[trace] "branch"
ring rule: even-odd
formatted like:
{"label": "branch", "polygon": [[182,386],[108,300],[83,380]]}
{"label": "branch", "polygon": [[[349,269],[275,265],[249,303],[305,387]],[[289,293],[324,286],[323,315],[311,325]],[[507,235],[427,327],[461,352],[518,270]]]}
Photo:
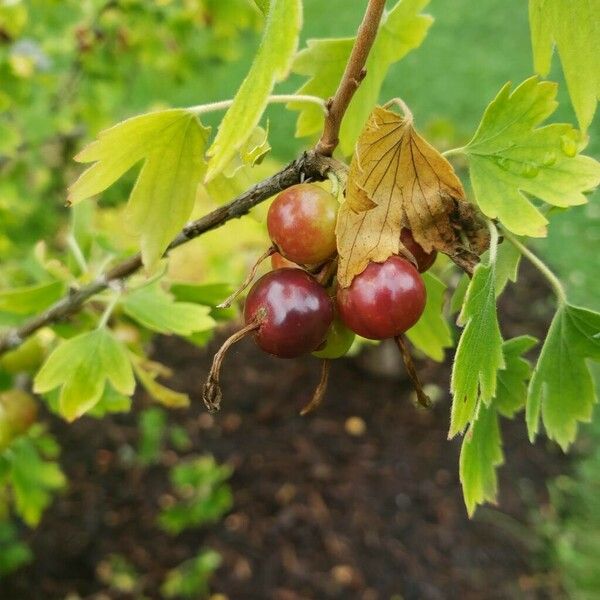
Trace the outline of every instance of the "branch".
{"label": "branch", "polygon": [[[311,151],[304,154],[275,175],[258,183],[229,203],[188,224],[169,245],[166,253],[211,230],[216,229],[232,219],[241,217],[249,212],[255,206],[283,190],[306,179],[325,180],[331,171],[337,172],[344,166],[334,160]],[[0,339],[0,356],[10,350],[17,348],[26,339],[41,328],[64,319],[80,310],[85,303],[92,297],[108,288],[113,284],[132,275],[142,267],[142,256],[138,253],[107,271],[91,283],[71,292],[42,313],[32,318],[19,327],[8,330]]]}
{"label": "branch", "polygon": [[385,0],[369,0],[362,22],[358,30],[355,42],[344,73],[334,96],[328,101],[328,114],[325,120],[323,133],[316,147],[316,152],[325,156],[331,156],[339,142],[339,132],[343,118],[355,92],[366,75],[365,65],[370,51],[377,35],[379,25],[385,5]]}

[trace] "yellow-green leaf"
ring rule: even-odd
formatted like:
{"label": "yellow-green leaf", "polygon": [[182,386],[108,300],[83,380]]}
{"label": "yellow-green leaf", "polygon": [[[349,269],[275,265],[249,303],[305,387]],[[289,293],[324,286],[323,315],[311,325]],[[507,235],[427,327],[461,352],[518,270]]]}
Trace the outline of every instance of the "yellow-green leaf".
{"label": "yellow-green leaf", "polygon": [[[345,156],[353,153],[355,143],[373,107],[378,101],[381,88],[389,68],[422,43],[433,20],[430,16],[421,14],[421,10],[428,4],[430,0],[401,0],[383,17],[378,34],[366,64],[367,75],[358,89],[345,115],[340,132],[340,147]],[[309,77],[308,81],[299,89],[297,93],[314,95],[324,98],[333,96],[343,73],[354,42],[354,38],[337,39],[309,40],[306,48],[299,52],[292,67],[294,72]],[[298,137],[312,135],[320,131],[323,124],[323,113],[317,106],[295,103],[291,103],[289,107],[300,111],[296,131]]]}
{"label": "yellow-green leaf", "polygon": [[140,288],[130,293],[123,299],[122,304],[125,313],[142,325],[158,333],[169,334],[174,333],[183,336],[187,336],[199,331],[205,331],[213,328],[216,324],[214,320],[210,315],[211,307],[186,302],[178,302],[157,283]]}
{"label": "yellow-green leaf", "polygon": [[302,18],[302,4],[300,0],[271,0],[268,12],[262,41],[249,73],[241,85],[232,104],[221,123],[215,139],[208,153],[211,158],[206,178],[210,181],[225,169],[240,148],[244,144],[258,124],[267,104],[267,100],[275,84],[285,78],[289,72],[292,60],[297,47]]}
{"label": "yellow-green leaf", "polygon": [[550,69],[553,50],[555,43],[559,53],[569,93],[581,128],[585,132],[592,121],[600,95],[600,3],[596,0],[529,0],[529,14],[535,71],[545,77]]}
{"label": "yellow-green leaf", "polygon": [[533,196],[555,206],[564,207],[586,203],[586,198],[583,193],[596,187],[600,181],[600,164],[590,157],[580,155],[581,145],[579,133],[567,124],[539,125],[555,111],[557,85],[550,82],[541,82],[535,77],[526,80],[511,93],[511,85],[507,83],[487,108],[477,131],[464,150],[469,156],[470,175],[477,202],[483,212],[490,218],[498,218],[508,229],[517,234],[538,237],[545,236],[547,220],[526,195]]}
{"label": "yellow-green leaf", "polygon": [[108,380],[115,390],[125,395],[132,395],[135,385],[131,363],[124,347],[107,329],[102,328],[73,337],[60,343],[50,355],[36,376],[34,382],[34,392],[45,393],[60,387],[58,407],[61,414],[68,420],[73,420],[94,407],[102,397]]}
{"label": "yellow-green leaf", "polygon": [[20,288],[11,289],[0,292],[0,311],[8,312],[12,314],[25,315],[41,311],[48,307],[61,298],[66,290],[66,284],[61,281],[54,281],[54,282],[38,284]]}
{"label": "yellow-green leaf", "polygon": [[88,168],[69,189],[69,203],[76,203],[102,192],[140,161],[144,163],[130,197],[127,212],[128,224],[139,237],[144,264],[152,266],[160,259],[168,245],[191,216],[198,185],[204,177],[206,166],[204,155],[210,129],[203,127],[196,116],[187,110],[173,109],[146,114],[125,121],[99,134],[98,140],[86,147],[76,158],[81,163],[96,163]]}

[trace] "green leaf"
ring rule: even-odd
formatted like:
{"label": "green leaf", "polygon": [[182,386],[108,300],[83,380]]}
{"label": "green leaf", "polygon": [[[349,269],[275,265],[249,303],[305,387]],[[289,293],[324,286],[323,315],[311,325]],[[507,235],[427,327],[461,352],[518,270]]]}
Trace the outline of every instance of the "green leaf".
{"label": "green leaf", "polygon": [[182,563],[167,573],[166,578],[161,587],[161,594],[166,598],[201,598],[208,597],[209,593],[209,581],[214,571],[218,568],[222,561],[221,556],[216,552],[212,550],[204,550],[197,556]]}
{"label": "green leaf", "polygon": [[539,429],[540,415],[549,439],[556,440],[565,451],[574,440],[577,432],[577,423],[591,420],[593,406],[597,399],[593,380],[586,359],[600,361],[600,313],[566,304],[560,306],[551,324],[529,386],[526,410],[526,417],[530,439],[533,442]]}
{"label": "green leaf", "polygon": [[547,220],[525,194],[536,197],[554,206],[564,207],[586,203],[584,193],[596,187],[600,181],[600,164],[592,158],[580,155],[580,134],[568,124],[554,124],[538,127],[542,122],[555,111],[557,84],[541,81],[534,77],[525,81],[511,93],[511,84],[506,84],[487,108],[477,131],[464,150],[469,156],[471,180],[478,205],[489,218],[499,218],[503,225],[516,234],[537,237],[545,236]]}
{"label": "green leaf", "polygon": [[270,1],[271,0],[254,0],[255,3],[259,10],[265,15],[267,15],[269,9]]}
{"label": "green leaf", "polygon": [[554,43],[559,53],[569,92],[581,129],[585,132],[592,121],[595,112],[597,100],[600,100],[600,34],[600,2],[587,0],[529,0],[529,14],[535,71],[545,77],[550,69]]}
{"label": "green leaf", "polygon": [[0,523],[0,577],[7,575],[25,565],[33,560],[33,553],[27,545],[19,539],[17,528],[8,520],[2,520]]}
{"label": "green leaf", "polygon": [[66,285],[61,280],[48,283],[44,283],[31,286],[13,289],[0,292],[0,311],[21,315],[31,314],[42,311],[51,305],[62,297],[66,290]]}
{"label": "green leaf", "polygon": [[132,395],[135,385],[131,364],[124,346],[114,338],[107,329],[101,328],[81,334],[62,342],[50,355],[36,376],[34,382],[34,392],[45,393],[60,387],[59,406],[60,414],[70,421],[79,417],[94,407],[102,397],[108,380],[116,390],[125,395]]}
{"label": "green leaf", "polygon": [[116,391],[110,384],[105,386],[104,393],[96,405],[92,409],[88,411],[87,415],[97,418],[102,418],[108,414],[125,413],[130,412],[132,403],[131,397]]}
{"label": "green leaf", "polygon": [[145,161],[130,196],[127,212],[128,222],[139,237],[144,265],[152,266],[160,259],[168,245],[191,216],[197,189],[204,176],[206,169],[204,154],[210,130],[202,126],[197,117],[187,110],[175,109],[150,113],[130,119],[100,133],[98,139],[83,150],[76,158],[81,163],[96,163],[88,168],[69,189],[69,202],[74,204],[101,192],[110,186],[141,160]]}
{"label": "green leaf", "polygon": [[[366,64],[367,75],[358,89],[345,115],[340,132],[340,147],[345,156],[353,153],[355,143],[373,107],[378,101],[381,88],[389,68],[422,43],[433,20],[430,16],[421,14],[420,11],[428,4],[430,0],[401,0],[383,17],[378,34]],[[298,53],[292,68],[295,73],[309,77],[308,81],[299,89],[297,93],[315,95],[326,99],[334,94],[343,73],[354,42],[354,37],[343,39],[325,39],[309,40],[306,48]],[[313,135],[322,129],[324,115],[319,107],[305,104],[291,103],[288,107],[300,111],[296,131],[298,137]]]}
{"label": "green leaf", "polygon": [[502,349],[502,339],[497,318],[495,286],[495,265],[480,263],[476,268],[468,289],[459,319],[465,326],[458,345],[452,369],[451,388],[453,398],[449,438],[463,431],[469,422],[473,420],[479,403],[488,405],[496,393],[498,370],[505,367]]}
{"label": "green leaf", "polygon": [[497,480],[496,467],[502,465],[504,461],[500,429],[496,411],[491,407],[481,405],[478,412],[477,419],[471,424],[462,444],[459,467],[459,474],[463,489],[463,494],[468,514],[472,516],[477,506],[487,501],[495,503],[498,485]]}
{"label": "green leaf", "polygon": [[498,372],[498,379],[497,390],[493,405],[499,413],[507,418],[511,418],[525,406],[527,395],[527,385],[532,372],[532,367],[529,361],[523,358],[523,354],[531,349],[538,343],[537,339],[531,336],[520,336],[504,342],[502,348],[504,357],[505,367]]}
{"label": "green leaf", "polygon": [[169,374],[168,369],[157,363],[151,361],[143,360],[136,356],[132,356],[132,361],[135,373],[140,382],[147,392],[153,399],[161,404],[170,408],[180,408],[190,406],[190,400],[188,395],[171,389],[157,382],[156,378],[161,375]]}
{"label": "green leaf", "polygon": [[249,73],[241,85],[232,104],[221,123],[215,139],[208,153],[211,158],[206,178],[210,181],[226,168],[237,152],[248,139],[259,122],[267,104],[267,100],[275,84],[286,77],[290,69],[292,59],[297,47],[302,20],[302,4],[300,0],[271,0],[261,43]]}
{"label": "green leaf", "polygon": [[228,283],[197,284],[184,282],[173,282],[170,287],[170,291],[174,296],[177,301],[196,303],[208,306],[215,307],[226,299],[234,290],[234,286]]}
{"label": "green leaf", "polygon": [[423,314],[416,325],[407,331],[407,337],[421,351],[434,360],[441,362],[444,358],[444,349],[452,346],[452,336],[448,323],[443,314],[443,308],[446,285],[430,273],[424,273],[423,277],[427,292],[427,302]]}
{"label": "green leaf", "polygon": [[176,302],[172,296],[163,289],[159,283],[155,283],[143,287],[128,294],[122,301],[123,310],[127,315],[142,325],[155,332],[167,334],[173,333],[183,336],[190,335],[195,332],[212,329],[216,324],[214,320],[210,315],[210,307],[184,302]]}
{"label": "green leaf", "polygon": [[44,460],[32,439],[28,437],[21,437],[11,445],[10,460],[10,477],[14,494],[15,504],[17,512],[28,525],[35,526],[39,523],[42,513],[52,500],[52,493],[64,487],[65,483],[65,477],[56,463]]}

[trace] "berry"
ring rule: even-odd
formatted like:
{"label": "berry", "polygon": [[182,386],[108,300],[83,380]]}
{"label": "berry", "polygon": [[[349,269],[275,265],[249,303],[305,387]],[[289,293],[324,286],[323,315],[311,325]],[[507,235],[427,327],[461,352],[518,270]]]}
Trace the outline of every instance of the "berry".
{"label": "berry", "polygon": [[302,265],[313,265],[321,263],[333,256],[336,251],[335,229],[338,205],[336,198],[330,193],[315,184],[298,184],[283,191],[275,199],[268,210],[267,223],[270,238],[281,254],[289,260]]}
{"label": "berry", "polygon": [[437,256],[437,251],[434,250],[428,254],[415,240],[410,229],[403,228],[401,232],[400,239],[401,242],[412,255],[415,259],[417,268],[420,273],[427,271],[431,267],[435,261]]}
{"label": "berry", "polygon": [[333,321],[330,327],[325,341],[323,346],[313,353],[314,356],[325,359],[336,359],[345,355],[351,347],[355,337],[354,333],[349,329],[346,326],[337,315]]}
{"label": "berry", "polygon": [[271,256],[271,264],[272,270],[275,270],[283,268],[302,268],[301,266],[289,260],[284,257],[278,252],[274,252]]}
{"label": "berry", "polygon": [[391,256],[383,263],[371,262],[363,272],[356,276],[348,288],[339,288],[337,295],[337,303],[341,318],[352,331],[366,338],[373,339],[383,339],[395,337],[405,332],[417,322],[424,310],[426,301],[426,290],[421,277],[413,265],[402,257]]}
{"label": "berry", "polygon": [[31,395],[26,392],[16,389],[3,392],[0,396],[0,450],[6,448],[14,438],[26,432],[37,419],[38,407],[36,402]]}
{"label": "berry", "polygon": [[324,340],[333,319],[333,305],[324,288],[310,275],[304,271],[296,268],[284,268],[264,274],[253,286],[246,297],[244,313],[246,324],[257,322],[258,326],[254,334],[257,345],[266,352],[284,358],[292,358],[315,350]]}

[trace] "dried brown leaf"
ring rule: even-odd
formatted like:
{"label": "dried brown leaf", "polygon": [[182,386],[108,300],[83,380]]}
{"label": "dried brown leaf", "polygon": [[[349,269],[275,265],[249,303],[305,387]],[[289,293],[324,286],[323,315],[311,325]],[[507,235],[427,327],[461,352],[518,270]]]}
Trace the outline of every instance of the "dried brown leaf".
{"label": "dried brown leaf", "polygon": [[405,227],[411,229],[414,239],[428,252],[435,249],[448,255],[467,271],[472,270],[489,243],[488,229],[474,206],[465,200],[464,190],[450,163],[415,131],[411,115],[402,116],[383,107],[375,107],[359,139],[350,169],[345,202],[340,208],[337,226],[338,250],[340,257],[338,280],[342,287],[348,287],[355,276],[363,271],[370,261],[382,262],[394,254],[409,254],[400,242],[400,230]]}

